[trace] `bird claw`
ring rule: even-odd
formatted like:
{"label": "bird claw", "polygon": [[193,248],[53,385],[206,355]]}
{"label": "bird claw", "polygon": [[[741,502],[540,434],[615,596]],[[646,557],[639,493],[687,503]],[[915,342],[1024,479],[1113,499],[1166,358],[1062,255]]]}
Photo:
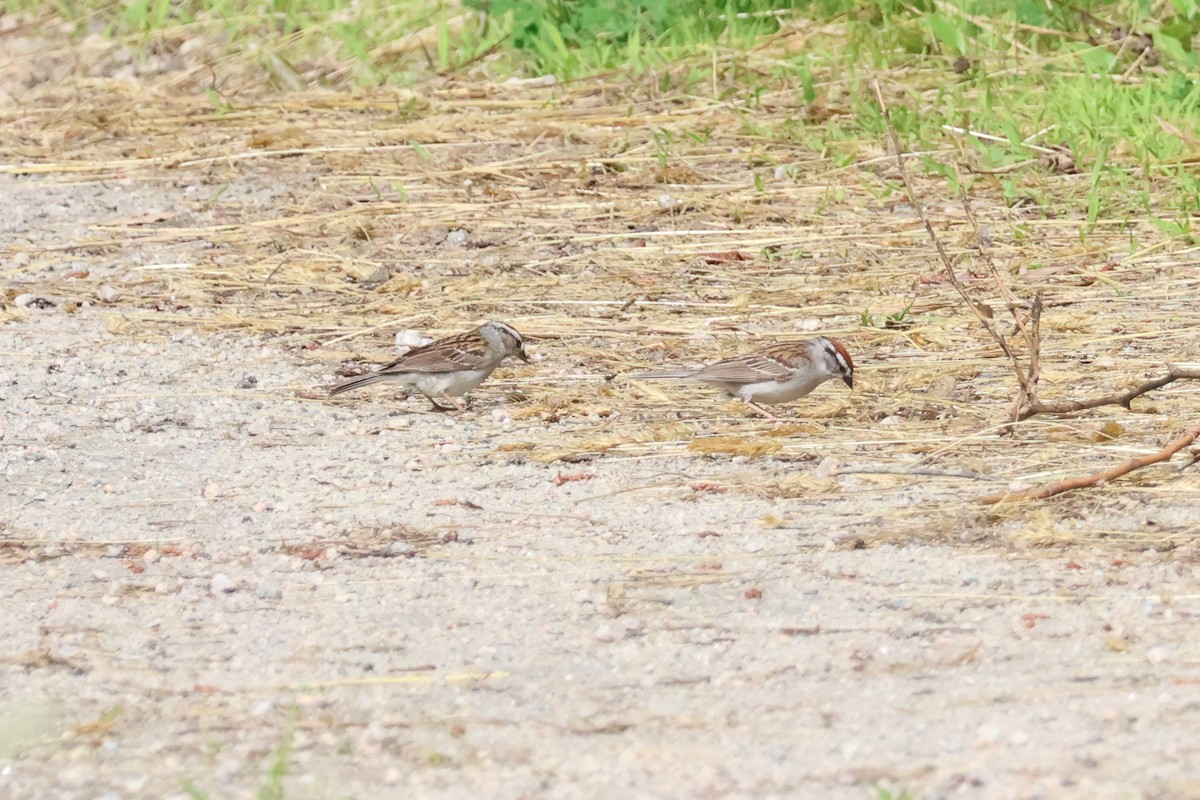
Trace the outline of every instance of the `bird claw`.
{"label": "bird claw", "polygon": [[468,404],[464,400],[447,396],[443,398],[451,403],[450,407],[441,405],[432,397],[429,398],[434,410],[441,412],[457,411],[461,412],[466,410]]}

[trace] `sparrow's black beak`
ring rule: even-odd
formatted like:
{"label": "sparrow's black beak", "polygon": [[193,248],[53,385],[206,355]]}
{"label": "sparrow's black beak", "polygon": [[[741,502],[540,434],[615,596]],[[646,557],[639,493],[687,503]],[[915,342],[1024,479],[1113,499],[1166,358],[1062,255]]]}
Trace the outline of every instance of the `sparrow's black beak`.
{"label": "sparrow's black beak", "polygon": [[842,376],[845,383],[849,388],[853,389],[853,373],[847,373]]}

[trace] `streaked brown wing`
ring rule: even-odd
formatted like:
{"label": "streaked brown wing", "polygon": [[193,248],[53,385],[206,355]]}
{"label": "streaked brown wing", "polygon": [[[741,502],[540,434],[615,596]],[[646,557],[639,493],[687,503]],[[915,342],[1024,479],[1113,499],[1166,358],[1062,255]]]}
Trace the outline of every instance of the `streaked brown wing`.
{"label": "streaked brown wing", "polygon": [[380,373],[405,373],[410,372],[433,373],[444,373],[476,368],[487,354],[487,345],[477,332],[473,331],[447,337],[411,351],[380,369]]}
{"label": "streaked brown wing", "polygon": [[693,376],[698,379],[741,384],[749,384],[769,380],[784,381],[791,377],[791,372],[786,366],[773,359],[757,353],[752,353],[724,360],[705,367]]}

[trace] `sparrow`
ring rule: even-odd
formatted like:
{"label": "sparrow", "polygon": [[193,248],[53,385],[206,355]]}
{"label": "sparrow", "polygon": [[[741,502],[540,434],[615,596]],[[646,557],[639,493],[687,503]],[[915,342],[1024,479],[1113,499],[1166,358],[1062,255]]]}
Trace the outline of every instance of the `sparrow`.
{"label": "sparrow", "polygon": [[447,401],[461,411],[466,403],[458,399],[481,384],[506,357],[515,356],[529,364],[522,335],[507,323],[493,321],[484,324],[473,330],[446,337],[410,351],[375,372],[355,377],[337,385],[329,392],[329,397],[387,380],[399,384],[408,392],[418,392],[428,398],[437,411],[451,410],[437,402],[439,398]]}
{"label": "sparrow", "polygon": [[700,369],[633,375],[635,379],[688,378],[708,383],[731,397],[741,400],[758,413],[770,419],[777,419],[759,404],[785,403],[807,395],[824,382],[840,378],[848,387],[853,388],[853,361],[843,345],[833,339],[818,337],[807,341],[775,343],[757,351],[723,360]]}

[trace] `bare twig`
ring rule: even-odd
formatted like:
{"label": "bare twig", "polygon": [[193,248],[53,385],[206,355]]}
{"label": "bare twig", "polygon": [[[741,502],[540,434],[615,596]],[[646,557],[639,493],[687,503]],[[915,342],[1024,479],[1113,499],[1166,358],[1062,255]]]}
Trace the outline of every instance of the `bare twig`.
{"label": "bare twig", "polygon": [[923,476],[957,478],[994,482],[1006,479],[1000,477],[969,470],[946,470],[918,467],[911,467],[889,468],[885,467],[863,468],[837,468],[836,475],[851,474],[887,474],[907,476]]}
{"label": "bare twig", "polygon": [[[968,293],[958,278],[948,255],[930,222],[922,204],[919,200],[908,176],[905,166],[903,149],[896,129],[892,121],[877,78],[873,82],[873,88],[886,126],[895,151],[895,159],[910,202],[921,220],[940,257],[949,280],[982,325],[997,343],[1002,351],[1009,359],[1024,397],[1031,396],[1029,380],[1023,367],[1007,341]],[[1009,307],[1013,309],[1014,303],[1008,302]]]}
{"label": "bare twig", "polygon": [[1144,467],[1169,460],[1179,451],[1191,445],[1200,435],[1200,426],[1187,433],[1160,450],[1150,455],[1132,459],[1110,469],[1090,475],[1066,480],[1019,492],[989,495],[979,498],[977,502],[987,505],[1016,500],[1043,499],[1077,489],[1098,486],[1117,478]]}
{"label": "bare twig", "polygon": [[982,235],[968,195],[965,191],[961,191],[961,199],[965,214],[975,232],[979,245],[979,251],[992,276],[997,288],[1025,341],[1029,359],[1029,373],[1023,377],[1020,370],[1015,370],[1020,390],[1012,408],[1011,417],[1014,422],[1020,420],[1021,409],[1037,403],[1037,387],[1040,359],[1040,316],[1042,308],[1042,299],[1040,293],[1035,297],[1031,312],[1032,319],[1027,323],[1019,310],[1021,304],[1011,290],[991,257],[990,252],[984,244]]}
{"label": "bare twig", "polygon": [[1179,367],[1168,363],[1169,371],[1167,375],[1146,382],[1124,393],[1116,393],[1086,400],[1052,402],[1048,403],[1036,401],[1022,409],[1019,419],[1024,420],[1040,414],[1065,415],[1088,409],[1111,405],[1119,405],[1129,410],[1133,400],[1147,393],[1179,380],[1200,380],[1200,369]]}

